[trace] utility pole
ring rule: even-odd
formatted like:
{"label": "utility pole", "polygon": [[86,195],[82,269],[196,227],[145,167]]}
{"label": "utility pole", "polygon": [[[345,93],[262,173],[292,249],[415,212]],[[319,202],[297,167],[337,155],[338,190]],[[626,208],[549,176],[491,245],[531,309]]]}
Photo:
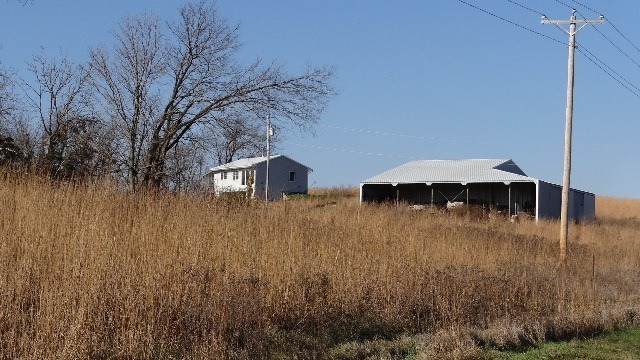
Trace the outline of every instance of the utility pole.
{"label": "utility pole", "polygon": [[[576,18],[576,11],[574,8],[570,20],[552,20],[548,19],[544,15],[541,21],[542,24],[554,24],[569,35],[568,75],[565,132],[564,163],[561,211],[560,250],[559,261],[562,266],[566,265],[567,257],[568,217],[569,194],[570,184],[571,160],[572,125],[573,109],[574,68],[575,39],[575,35],[582,29],[589,24],[598,23],[604,23],[604,17],[602,16],[598,19],[589,20]],[[564,29],[560,24],[569,24],[569,30]],[[576,24],[583,25],[576,29]]]}
{"label": "utility pole", "polygon": [[267,124],[267,135],[266,140],[267,138],[266,147],[266,170],[265,193],[265,202],[268,202],[269,199],[268,195],[269,191],[269,172],[270,150],[270,140],[271,132],[270,118],[270,114],[267,114],[266,120]]}

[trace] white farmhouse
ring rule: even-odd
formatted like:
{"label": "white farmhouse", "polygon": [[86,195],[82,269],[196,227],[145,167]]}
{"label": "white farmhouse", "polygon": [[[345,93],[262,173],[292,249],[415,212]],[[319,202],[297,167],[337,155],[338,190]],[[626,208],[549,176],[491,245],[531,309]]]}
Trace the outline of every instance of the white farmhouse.
{"label": "white farmhouse", "polygon": [[[203,177],[203,186],[214,189],[217,195],[227,192],[246,192],[248,185],[252,186],[252,197],[264,198],[266,181],[267,165],[267,157],[256,157],[252,158],[245,158],[211,168]],[[312,169],[284,155],[276,155],[269,158],[269,199],[277,199],[287,194],[308,193],[308,173],[312,172]]]}

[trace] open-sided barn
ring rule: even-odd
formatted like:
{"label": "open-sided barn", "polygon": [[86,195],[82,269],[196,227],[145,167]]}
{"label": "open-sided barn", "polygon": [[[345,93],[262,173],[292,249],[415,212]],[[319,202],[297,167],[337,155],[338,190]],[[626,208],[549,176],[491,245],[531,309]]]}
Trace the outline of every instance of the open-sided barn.
{"label": "open-sided barn", "polygon": [[[505,210],[510,214],[528,213],[535,216],[536,220],[540,218],[560,218],[561,197],[562,187],[557,185],[527,176],[511,159],[468,159],[464,160],[415,160],[362,181],[360,185],[360,202],[402,201],[413,204],[449,204],[457,202],[480,205]],[[591,193],[570,188],[569,209],[569,219],[592,219],[595,215],[595,195]]]}

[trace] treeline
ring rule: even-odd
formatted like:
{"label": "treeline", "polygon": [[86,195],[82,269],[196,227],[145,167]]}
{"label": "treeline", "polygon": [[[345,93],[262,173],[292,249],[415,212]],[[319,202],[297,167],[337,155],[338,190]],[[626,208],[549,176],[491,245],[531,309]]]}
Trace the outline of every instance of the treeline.
{"label": "treeline", "polygon": [[111,43],[90,48],[87,62],[78,64],[65,56],[52,57],[43,50],[28,61],[29,79],[19,79],[12,70],[0,66],[0,165],[31,168],[56,179],[79,179],[112,176],[130,191],[145,188],[187,190],[198,184],[208,156],[221,164],[240,157],[261,154],[264,142],[264,118],[269,112],[276,121],[275,127],[308,129],[314,125],[333,92],[331,85],[332,69],[310,66],[302,74],[288,74],[281,63],[258,60],[246,64],[236,57],[241,45],[238,39],[238,27],[227,22],[212,4],[202,1],[181,6],[175,19],[160,19],[150,13],[126,18],[116,26]]}

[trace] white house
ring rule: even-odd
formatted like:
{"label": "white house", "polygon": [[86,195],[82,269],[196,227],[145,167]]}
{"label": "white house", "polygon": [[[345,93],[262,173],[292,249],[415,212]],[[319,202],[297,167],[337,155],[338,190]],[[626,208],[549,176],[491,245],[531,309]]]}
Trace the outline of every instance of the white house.
{"label": "white house", "polygon": [[[538,218],[560,218],[561,196],[561,186],[527,176],[511,159],[467,159],[463,160],[415,160],[362,181],[360,185],[360,202],[401,201],[417,204],[444,204],[456,202],[489,206],[507,211],[511,214],[525,212]],[[592,219],[595,215],[595,194],[570,188],[569,199],[569,219]]]}
{"label": "white house", "polygon": [[[205,187],[213,188],[216,194],[227,192],[245,192],[250,182],[253,189],[252,197],[264,198],[266,181],[267,157],[255,157],[253,158],[245,158],[211,168],[204,176],[202,182]],[[269,158],[269,199],[281,198],[285,194],[308,193],[308,173],[312,172],[312,169],[284,155],[276,155]]]}

